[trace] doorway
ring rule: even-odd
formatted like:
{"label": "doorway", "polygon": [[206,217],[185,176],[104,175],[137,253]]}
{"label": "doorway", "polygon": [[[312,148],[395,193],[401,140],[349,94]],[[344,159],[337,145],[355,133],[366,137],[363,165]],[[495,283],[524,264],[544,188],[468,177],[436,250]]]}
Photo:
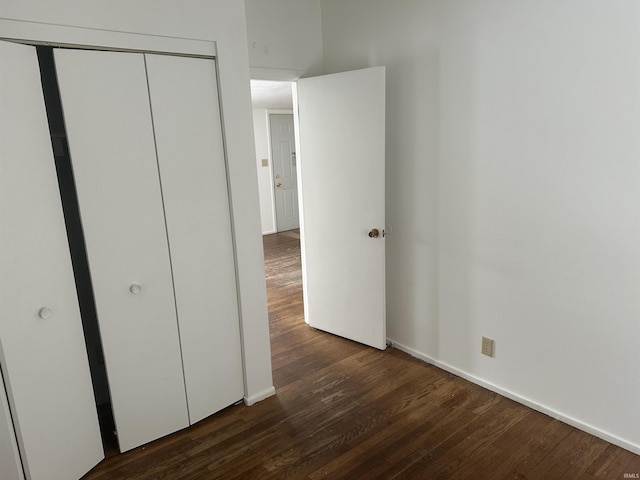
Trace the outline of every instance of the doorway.
{"label": "doorway", "polygon": [[306,324],[303,306],[301,255],[296,151],[293,109],[293,81],[282,81],[251,80],[251,90],[260,208],[265,264],[270,329],[272,334],[279,329],[275,324],[285,317],[280,309],[286,302],[287,324],[301,326]]}
{"label": "doorway", "polygon": [[299,218],[297,172],[294,123],[293,116],[293,104],[292,81],[283,81],[251,80],[251,89],[256,157],[262,231],[263,235],[299,229]]}
{"label": "doorway", "polygon": [[[290,170],[296,170],[299,184],[300,225],[302,249],[302,268],[305,320],[312,327],[383,350],[386,346],[385,291],[385,147],[385,66],[368,68],[299,79],[292,90],[292,100],[296,122],[295,142],[302,161],[295,167],[295,158],[288,147],[286,156],[291,158]],[[283,183],[274,176],[275,187],[282,187]],[[260,159],[259,165],[269,165],[269,159]]]}

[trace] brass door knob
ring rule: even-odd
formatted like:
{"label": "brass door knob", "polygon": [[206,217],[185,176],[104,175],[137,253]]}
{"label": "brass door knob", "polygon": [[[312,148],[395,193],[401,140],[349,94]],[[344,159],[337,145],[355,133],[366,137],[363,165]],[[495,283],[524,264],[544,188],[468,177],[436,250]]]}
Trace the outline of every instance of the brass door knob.
{"label": "brass door knob", "polygon": [[282,185],[279,181],[277,184],[276,182],[276,187],[280,188]]}
{"label": "brass door knob", "polygon": [[374,228],[368,234],[369,237],[372,238],[378,238],[380,234],[378,229]]}

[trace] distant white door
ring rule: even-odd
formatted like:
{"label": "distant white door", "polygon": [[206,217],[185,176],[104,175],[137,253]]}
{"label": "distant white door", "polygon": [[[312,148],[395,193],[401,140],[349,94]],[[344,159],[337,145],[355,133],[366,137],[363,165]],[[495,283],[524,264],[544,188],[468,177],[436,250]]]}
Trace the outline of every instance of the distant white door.
{"label": "distant white door", "polygon": [[273,180],[275,196],[276,216],[276,228],[278,232],[299,228],[299,217],[295,143],[293,114],[270,114],[270,130],[271,150],[273,166]]}
{"label": "distant white door", "polygon": [[299,80],[297,86],[299,125],[299,163],[301,187],[301,226],[304,304],[307,321],[313,327],[381,349],[386,347],[385,287],[385,67],[367,69]]}
{"label": "distant white door", "polygon": [[[26,475],[29,480],[67,480],[79,478],[103,458],[103,452],[84,338],[43,96],[35,47],[0,42],[0,189],[0,363]],[[11,467],[1,466],[1,479],[12,478]],[[2,462],[10,460],[4,451],[0,456]],[[0,406],[6,415],[6,403],[3,399]]]}

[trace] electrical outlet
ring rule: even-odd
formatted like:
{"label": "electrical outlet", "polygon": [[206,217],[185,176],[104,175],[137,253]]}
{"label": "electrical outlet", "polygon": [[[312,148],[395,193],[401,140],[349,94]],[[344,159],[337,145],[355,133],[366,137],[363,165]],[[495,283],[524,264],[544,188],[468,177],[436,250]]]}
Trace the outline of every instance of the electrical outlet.
{"label": "electrical outlet", "polygon": [[481,353],[488,356],[493,357],[494,355],[494,350],[495,342],[493,339],[486,337],[483,336],[482,339]]}

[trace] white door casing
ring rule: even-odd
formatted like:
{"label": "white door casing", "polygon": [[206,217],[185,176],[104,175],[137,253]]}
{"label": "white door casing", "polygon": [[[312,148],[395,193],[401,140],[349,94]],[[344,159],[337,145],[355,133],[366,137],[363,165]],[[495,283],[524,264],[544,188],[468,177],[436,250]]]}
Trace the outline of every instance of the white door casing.
{"label": "white door casing", "polygon": [[125,451],[185,427],[189,425],[183,372],[167,238],[153,132],[144,58],[143,54],[70,50],[55,50],[55,59],[63,110],[88,257],[119,445]]}
{"label": "white door casing", "polygon": [[235,272],[227,182],[220,116],[217,93],[215,61],[207,59],[154,55],[145,55],[158,158],[170,249],[190,420],[192,424],[241,399],[244,393]]}
{"label": "white door casing", "polygon": [[2,310],[0,321],[0,361],[27,480],[66,480],[79,478],[104,457],[68,245],[35,47],[0,42],[0,195],[0,303]]}
{"label": "white door casing", "polygon": [[375,67],[366,69],[298,80],[297,85],[299,136],[299,163],[301,188],[303,279],[305,315],[310,326],[381,349],[386,347],[385,291],[385,67]]}
{"label": "white door casing", "polygon": [[296,158],[293,114],[269,114],[269,120],[271,153],[273,169],[273,183],[276,218],[276,228],[278,232],[299,228],[299,217]]}

